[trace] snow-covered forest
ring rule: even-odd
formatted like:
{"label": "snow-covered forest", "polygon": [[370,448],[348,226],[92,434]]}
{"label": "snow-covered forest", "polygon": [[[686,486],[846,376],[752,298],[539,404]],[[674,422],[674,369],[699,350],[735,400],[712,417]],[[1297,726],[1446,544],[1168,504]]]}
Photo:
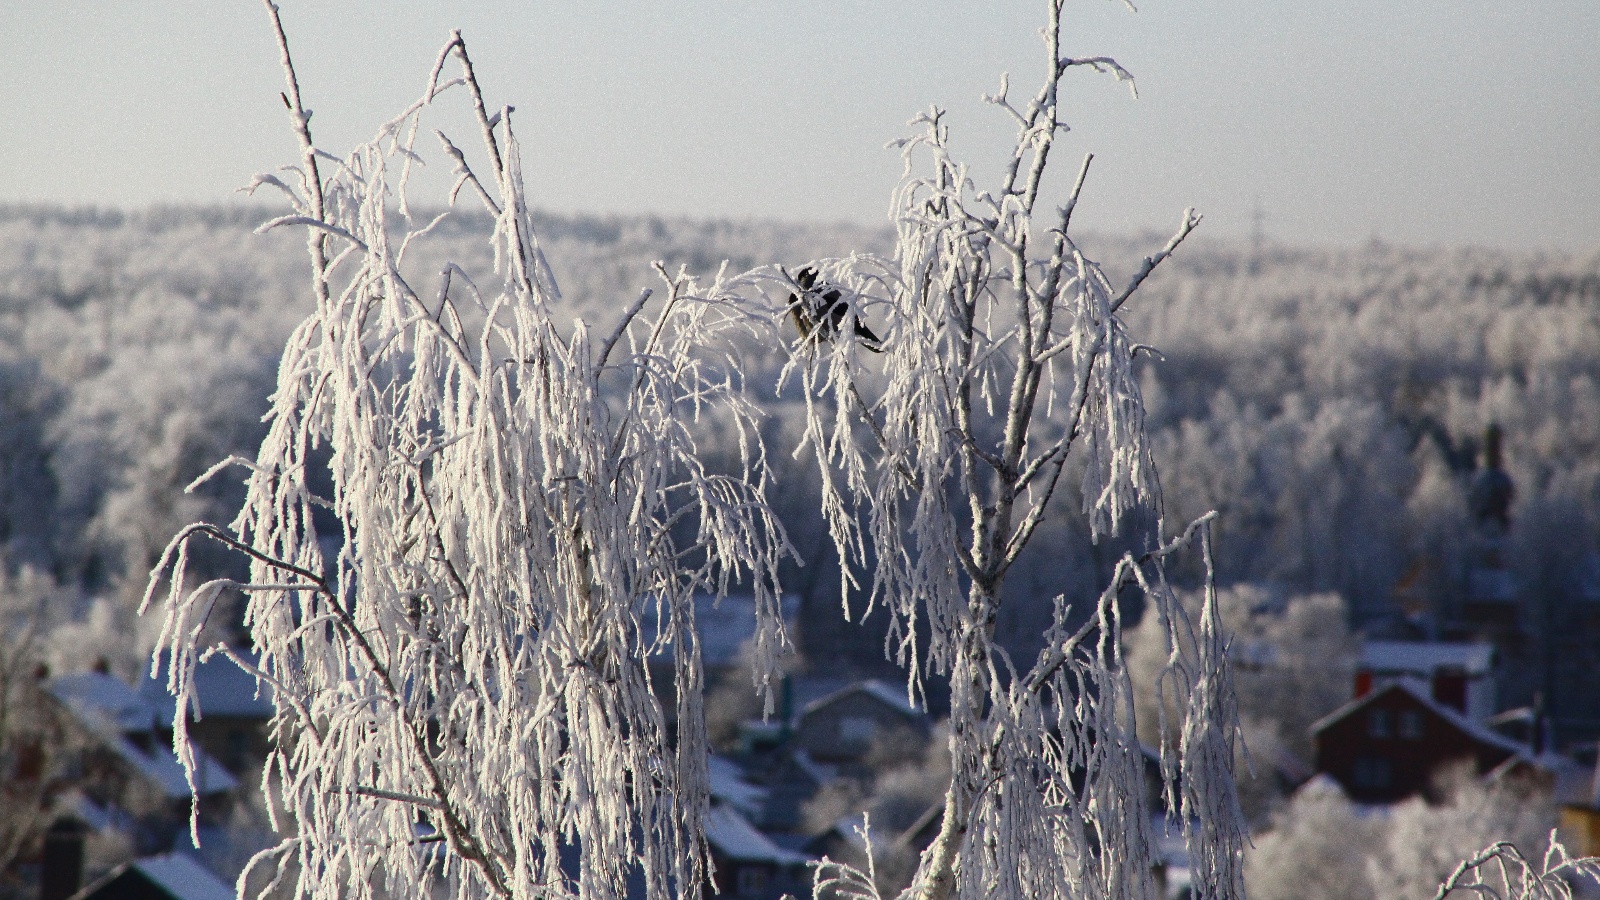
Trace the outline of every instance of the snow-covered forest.
{"label": "snow-covered forest", "polygon": [[[1304,609],[1314,624],[1330,614],[1352,629],[1387,635],[1460,586],[1470,527],[1468,484],[1486,425],[1504,427],[1504,465],[1516,483],[1508,561],[1526,596],[1538,597],[1522,674],[1499,705],[1509,708],[1546,696],[1562,743],[1592,741],[1600,726],[1595,643],[1572,628],[1600,598],[1600,257],[1378,246],[1325,249],[1219,242],[1197,234],[1124,312],[1132,331],[1164,357],[1140,371],[1169,522],[1218,509],[1214,547],[1219,583],[1252,599],[1237,608]],[[155,635],[132,611],[164,544],[189,521],[229,519],[241,500],[236,480],[214,478],[187,495],[182,488],[223,457],[254,453],[286,334],[303,315],[303,245],[295,236],[252,233],[263,217],[254,211],[176,208],[127,212],[13,206],[0,211],[0,449],[0,538],[15,597],[50,595],[46,628],[28,652],[60,674],[104,662],[128,679],[146,665]],[[539,217],[543,247],[574,313],[603,326],[621,313],[605,305],[651,284],[653,260],[703,273],[885,248],[894,236],[858,228],[626,218]],[[841,624],[836,560],[815,503],[815,466],[774,453],[772,501],[806,566],[787,564],[783,580],[806,604],[798,637],[802,654],[867,674],[883,672],[881,632]],[[1061,590],[1088,606],[1108,579],[1117,553],[1093,542],[1075,498],[1064,501],[1006,584],[1015,599],[996,631],[1006,646],[1029,648],[1050,622],[1050,596]],[[1350,638],[1329,637],[1306,665],[1320,684],[1290,695],[1241,683],[1246,735],[1259,749],[1306,754],[1304,727],[1347,697]],[[1284,821],[1252,854],[1292,854],[1300,867],[1315,867],[1317,854],[1292,844],[1347,808],[1322,795],[1298,796],[1293,805],[1246,784],[1245,800],[1261,822]],[[1090,236],[1083,241],[1114,275],[1133,271],[1149,237]],[[484,253],[491,221],[466,219],[434,251],[468,263]],[[763,430],[781,447],[803,428],[795,397],[766,397]],[[1414,866],[1398,830],[1372,866]],[[1263,896],[1278,895],[1281,865],[1251,869]],[[1235,617],[1228,627],[1272,639],[1307,625],[1250,626]],[[1506,826],[1531,835],[1552,823],[1547,813]],[[222,575],[238,564],[220,555],[191,563]],[[1461,848],[1497,836],[1469,829]],[[1173,575],[1193,587],[1200,572],[1179,567]],[[1406,871],[1419,884],[1441,873]],[[1495,801],[1476,787],[1470,803]],[[25,601],[7,614],[34,614]]]}
{"label": "snow-covered forest", "polygon": [[[1416,566],[1430,567],[1439,591],[1458,567],[1467,510],[1465,481],[1487,424],[1506,429],[1505,466],[1515,482],[1513,566],[1520,580],[1561,610],[1596,596],[1594,556],[1600,536],[1600,259],[1465,249],[1420,250],[1376,245],[1341,250],[1237,245],[1207,240],[1201,233],[1173,258],[1126,313],[1133,331],[1165,358],[1141,371],[1170,521],[1218,509],[1218,578],[1291,594],[1337,592],[1359,626],[1397,613],[1395,586]],[[5,403],[0,532],[9,565],[35,567],[93,597],[136,594],[170,535],[197,518],[226,518],[238,501],[221,479],[185,495],[182,488],[220,459],[254,449],[285,336],[302,315],[301,245],[289,235],[252,233],[262,217],[253,212],[174,208],[133,213],[12,207],[0,211],[0,398]],[[542,218],[546,253],[573,308],[601,326],[621,313],[603,306],[650,285],[655,260],[703,273],[748,268],[759,260],[800,261],[887,246],[890,233],[766,222],[696,222],[638,218]],[[1097,594],[1113,555],[1098,560],[1073,502],[1061,502],[1063,530],[1010,586],[1019,592]],[[822,559],[818,515],[801,484],[810,469],[779,456],[781,513],[798,547]],[[1130,271],[1150,241],[1090,236],[1085,242],[1114,270]],[[455,259],[485,253],[488,219],[449,238]],[[822,593],[831,561],[791,573],[789,585]],[[792,407],[778,401],[768,408],[773,433],[792,426]],[[1018,642],[1039,629],[1020,621],[1010,626]]]}

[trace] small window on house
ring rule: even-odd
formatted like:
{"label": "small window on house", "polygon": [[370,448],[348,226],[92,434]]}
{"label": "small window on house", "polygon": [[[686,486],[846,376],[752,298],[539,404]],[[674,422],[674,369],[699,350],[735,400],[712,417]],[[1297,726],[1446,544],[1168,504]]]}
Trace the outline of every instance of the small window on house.
{"label": "small window on house", "polygon": [[1407,740],[1420,740],[1423,736],[1424,731],[1423,718],[1419,711],[1407,710],[1400,713],[1397,720],[1398,732],[1400,738]]}
{"label": "small window on house", "polygon": [[1368,732],[1369,736],[1375,738],[1388,738],[1392,736],[1392,729],[1389,711],[1384,709],[1371,709],[1367,715]]}
{"label": "small window on house", "polygon": [[870,744],[876,733],[876,723],[873,719],[865,717],[844,717],[839,720],[839,733],[842,743],[860,746]]}
{"label": "small window on house", "polygon": [[1366,756],[1357,758],[1354,762],[1352,775],[1355,787],[1359,788],[1379,790],[1389,788],[1392,783],[1392,766],[1387,758]]}
{"label": "small window on house", "polygon": [[756,897],[766,890],[769,880],[769,874],[765,867],[758,866],[744,866],[738,868],[736,890],[737,897]]}

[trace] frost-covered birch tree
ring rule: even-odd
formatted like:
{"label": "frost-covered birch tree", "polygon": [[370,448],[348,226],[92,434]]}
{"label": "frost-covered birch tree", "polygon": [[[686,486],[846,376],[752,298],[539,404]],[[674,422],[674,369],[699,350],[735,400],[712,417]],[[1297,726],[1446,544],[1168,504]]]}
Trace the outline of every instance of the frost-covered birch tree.
{"label": "frost-covered birch tree", "polygon": [[[458,32],[443,49],[419,100],[352,153],[336,157],[317,146],[276,6],[267,2],[287,73],[284,99],[302,153],[298,163],[255,181],[286,196],[293,211],[262,226],[305,228],[311,265],[311,311],[286,343],[263,443],[254,459],[229,459],[247,472],[247,501],[230,526],[198,523],[177,534],[152,575],[146,603],[165,586],[169,688],[189,707],[196,661],[220,652],[255,674],[276,706],[274,746],[261,782],[285,839],[256,857],[239,884],[271,874],[296,897],[426,896],[440,884],[456,897],[546,897],[699,896],[706,877],[707,754],[693,597],[740,584],[758,597],[758,679],[784,639],[776,608],[777,566],[789,547],[766,502],[764,453],[729,340],[748,323],[738,309],[700,297],[692,279],[666,274],[659,301],[645,290],[604,334],[558,323],[559,292],[531,224],[510,107],[491,108]],[[452,262],[420,275],[413,261],[458,200],[483,207],[495,219],[493,271],[470,273]],[[255,661],[225,646],[198,646],[204,620],[228,591],[243,591]],[[456,173],[446,212],[420,216],[407,188],[428,142]],[[217,541],[249,559],[249,579],[188,583],[187,558],[198,541]],[[740,470],[719,475],[703,466],[695,435],[698,416],[714,416],[737,447]],[[438,104],[461,100],[475,118],[480,148],[469,152],[422,123]],[[193,765],[181,711],[174,722],[179,757]]]}
{"label": "frost-covered birch tree", "polygon": [[[247,502],[231,525],[195,524],[177,535],[152,575],[147,601],[166,586],[169,687],[191,706],[193,665],[208,652],[227,653],[266,684],[276,706],[276,746],[262,779],[287,838],[253,861],[306,898],[423,892],[441,883],[458,896],[692,896],[705,885],[706,745],[692,595],[748,582],[758,596],[757,683],[767,682],[782,633],[775,606],[777,567],[788,546],[765,501],[766,461],[732,345],[776,321],[799,325],[790,368],[807,401],[806,440],[823,472],[822,511],[845,565],[873,563],[870,600],[887,608],[914,695],[933,674],[950,682],[952,775],[941,828],[911,888],[917,896],[1150,896],[1152,843],[1128,673],[1121,660],[1119,592],[1137,585],[1170,641],[1162,682],[1181,714],[1162,746],[1167,801],[1187,835],[1200,896],[1237,896],[1241,833],[1231,774],[1237,724],[1214,600],[1192,621],[1166,583],[1164,559],[1190,545],[1209,558],[1207,518],[1165,533],[1129,337],[1116,314],[1198,221],[1192,215],[1127,285],[1117,288],[1067,235],[1088,162],[1058,214],[1035,213],[1060,118],[1057,97],[1066,74],[1082,66],[1128,76],[1114,60],[1061,55],[1061,0],[1050,0],[1045,83],[1029,103],[1014,105],[1005,87],[990,100],[1019,123],[1016,151],[997,190],[979,191],[950,152],[943,112],[933,109],[905,148],[911,173],[897,195],[898,255],[755,272],[701,289],[686,276],[667,276],[661,302],[641,294],[604,338],[558,323],[559,292],[531,224],[509,106],[491,113],[459,34],[446,45],[419,100],[348,156],[317,148],[276,8],[268,1],[288,80],[284,98],[303,153],[298,164],[255,182],[287,195],[293,212],[265,225],[307,230],[313,309],[286,345],[264,442],[254,460],[231,459],[247,471]],[[1043,652],[1020,669],[992,640],[1006,574],[1047,516],[1059,486],[1077,481],[1096,537],[1121,529],[1148,530],[1083,618],[1058,597]],[[435,131],[457,175],[448,200],[478,201],[496,221],[492,274],[445,264],[425,291],[413,260],[449,214],[417,215],[408,192],[424,118],[442,98],[465,96],[483,147],[470,155]],[[225,591],[242,591],[257,660],[199,642],[202,625]],[[249,559],[250,577],[191,585],[185,578],[191,545],[216,541]],[[717,475],[703,466],[695,438],[697,415],[714,415],[738,439],[740,471]],[[669,659],[675,709],[666,710],[646,660]],[[174,722],[179,755],[192,764],[182,714]],[[881,337],[860,318],[882,312]],[[869,375],[858,350],[879,354]]]}
{"label": "frost-covered birch tree", "polygon": [[[1166,802],[1187,840],[1197,897],[1241,896],[1242,827],[1233,779],[1237,719],[1215,596],[1209,585],[1198,618],[1190,618],[1169,587],[1163,563],[1187,546],[1209,561],[1208,516],[1170,534],[1165,528],[1133,358],[1140,348],[1118,313],[1199,221],[1187,211],[1174,237],[1123,284],[1114,284],[1069,235],[1088,167],[1086,158],[1063,205],[1052,210],[1041,199],[1054,143],[1066,127],[1061,104],[1069,73],[1090,68],[1131,82],[1131,76],[1110,57],[1068,57],[1062,49],[1062,0],[1049,0],[1043,83],[1030,99],[1015,101],[1005,78],[989,102],[1017,123],[1017,141],[997,185],[980,188],[952,153],[946,113],[936,107],[913,122],[921,131],[902,143],[908,172],[893,201],[899,244],[892,260],[854,258],[749,276],[745,289],[784,304],[795,325],[790,375],[808,399],[807,446],[823,473],[822,505],[849,584],[856,566],[870,571],[866,606],[882,608],[891,619],[890,641],[915,698],[933,675],[949,680],[952,774],[938,836],[923,854],[910,897],[1151,897],[1152,835],[1129,675],[1121,651],[1120,593],[1136,586],[1168,649],[1159,685],[1180,718],[1161,727]],[[1053,509],[1057,493],[1076,484],[1094,536],[1138,532],[1096,603],[1075,612],[1061,595],[1037,659],[1014,661],[994,640],[1007,574]],[[819,875],[820,891],[872,894],[870,876],[826,866]]]}

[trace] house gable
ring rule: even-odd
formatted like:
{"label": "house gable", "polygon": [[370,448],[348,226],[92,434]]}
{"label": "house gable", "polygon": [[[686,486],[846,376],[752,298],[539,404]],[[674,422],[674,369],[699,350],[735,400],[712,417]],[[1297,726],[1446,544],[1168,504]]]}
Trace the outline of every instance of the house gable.
{"label": "house gable", "polygon": [[1313,725],[1317,770],[1334,778],[1355,802],[1390,803],[1430,790],[1432,778],[1440,768],[1455,763],[1467,763],[1480,776],[1525,751],[1523,747],[1476,724],[1403,683],[1393,683],[1351,702]]}
{"label": "house gable", "polygon": [[794,741],[797,747],[819,762],[855,761],[865,757],[877,739],[898,729],[908,730],[924,736],[931,731],[926,714],[906,703],[905,695],[880,682],[870,680],[851,685],[806,705],[796,717]]}

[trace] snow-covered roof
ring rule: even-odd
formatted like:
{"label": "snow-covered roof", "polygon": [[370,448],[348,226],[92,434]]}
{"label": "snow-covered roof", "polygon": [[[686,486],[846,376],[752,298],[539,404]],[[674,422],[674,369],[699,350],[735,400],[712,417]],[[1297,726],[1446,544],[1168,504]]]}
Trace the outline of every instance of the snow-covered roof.
{"label": "snow-covered roof", "polygon": [[[741,647],[756,634],[756,601],[753,595],[728,595],[719,601],[711,595],[697,595],[695,599],[695,622],[704,664],[708,666],[730,666],[738,664]],[[800,609],[800,598],[796,595],[787,595],[780,599],[779,610],[786,629],[794,628]],[[657,610],[653,604],[647,604],[643,615],[643,632],[646,640],[652,640],[658,632]]]}
{"label": "snow-covered roof", "polygon": [[794,675],[787,678],[791,716],[817,700],[836,693],[854,683],[855,679],[847,676],[833,675]]}
{"label": "snow-covered roof", "polygon": [[755,815],[761,810],[767,799],[768,791],[745,780],[744,772],[737,764],[719,755],[713,754],[708,757],[708,770],[711,797],[725,803],[748,815]]}
{"label": "snow-covered roof", "polygon": [[[101,736],[104,745],[129,765],[131,769],[156,786],[169,800],[189,797],[190,791],[182,766],[167,740],[161,737],[157,727],[170,723],[170,719],[163,720],[155,703],[115,677],[102,673],[90,672],[57,677],[46,684],[46,690],[59,701],[84,725]],[[196,759],[196,786],[203,795],[238,788],[238,779],[196,745],[191,745]]]}
{"label": "snow-covered roof", "polygon": [[[150,744],[147,752],[125,735],[106,736],[105,744],[143,777],[158,787],[168,799],[175,800],[189,797],[191,793],[182,765],[172,747],[165,742],[157,740]],[[199,794],[205,795],[230,791],[240,786],[238,780],[196,744],[190,744],[196,760],[195,784]]]}
{"label": "snow-covered roof", "polygon": [[190,857],[180,853],[171,853],[136,860],[130,866],[177,900],[236,900],[235,891],[210,871]]}
{"label": "snow-covered roof", "polygon": [[827,706],[848,695],[857,692],[864,692],[879,700],[897,712],[910,718],[922,717],[924,713],[909,702],[905,689],[897,688],[876,679],[868,679],[863,681],[855,682],[806,704],[798,711],[797,720]]}
{"label": "snow-covered roof", "polygon": [[797,749],[791,753],[792,760],[797,768],[818,787],[829,784],[838,779],[839,775],[838,766],[821,763],[815,760],[806,751]]}
{"label": "snow-covered roof", "polygon": [[1494,647],[1487,643],[1449,643],[1425,641],[1374,641],[1363,642],[1361,654],[1361,666],[1376,673],[1412,673],[1426,677],[1441,669],[1460,669],[1471,675],[1489,675],[1493,665]]}
{"label": "snow-covered roof", "polygon": [[160,722],[158,709],[147,697],[142,697],[124,682],[108,674],[95,671],[61,676],[50,680],[45,689],[86,724],[99,728],[112,729],[121,732],[150,730]]}
{"label": "snow-covered roof", "polygon": [[[866,812],[858,812],[844,816],[833,822],[828,831],[836,835],[856,850],[864,853],[868,851],[867,839],[872,833],[869,829],[870,824]],[[887,841],[880,835],[879,840],[880,846]]]}
{"label": "snow-covered roof", "polygon": [[1436,701],[1405,682],[1392,682],[1347,703],[1313,723],[1309,729],[1313,734],[1320,732],[1392,691],[1401,691],[1460,730],[1481,743],[1496,747],[1517,756],[1528,757],[1530,752],[1525,745],[1497,733],[1486,727],[1467,718],[1455,710]]}
{"label": "snow-covered roof", "polygon": [[[202,716],[211,715],[263,719],[270,718],[274,712],[268,686],[258,688],[255,678],[222,654],[217,654],[196,665],[193,675],[195,691]],[[147,670],[143,673],[136,689],[138,694],[156,705],[163,722],[172,721],[175,700],[166,689],[167,663],[163,657],[157,678],[151,679]],[[253,664],[257,662],[256,654],[245,650],[240,656]]]}
{"label": "snow-covered roof", "polygon": [[1536,756],[1529,753],[1509,758],[1487,774],[1485,780],[1491,782],[1497,781],[1516,773],[1524,766],[1529,766],[1542,773],[1548,779],[1549,799],[1560,805],[1593,805],[1593,767],[1583,765],[1563,754],[1547,751]]}
{"label": "snow-covered roof", "polygon": [[99,833],[114,830],[132,831],[136,826],[131,814],[109,803],[102,805],[78,791],[74,790],[63,795],[57,802],[57,809],[70,814],[84,823],[93,832]]}
{"label": "snow-covered roof", "polygon": [[758,830],[732,806],[714,805],[708,810],[705,822],[706,839],[712,848],[728,859],[743,862],[768,862],[780,865],[801,865],[810,861],[807,856],[779,847],[767,836]]}
{"label": "snow-covered roof", "polygon": [[86,898],[92,897],[119,879],[128,878],[128,873],[137,873],[174,900],[238,900],[233,887],[185,854],[163,854],[156,857],[146,857],[118,867],[74,896]]}

